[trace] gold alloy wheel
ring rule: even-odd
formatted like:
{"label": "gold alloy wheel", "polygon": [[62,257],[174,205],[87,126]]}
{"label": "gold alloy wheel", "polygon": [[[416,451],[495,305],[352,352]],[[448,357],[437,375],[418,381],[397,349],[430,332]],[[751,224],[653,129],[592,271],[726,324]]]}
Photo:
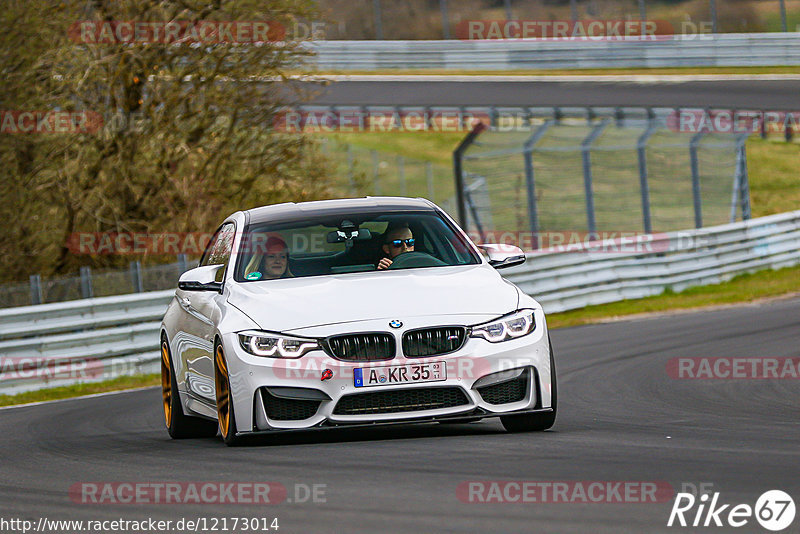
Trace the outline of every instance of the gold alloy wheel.
{"label": "gold alloy wheel", "polygon": [[220,430],[223,438],[227,438],[230,428],[230,392],[228,372],[225,361],[222,346],[218,345],[216,349],[216,370],[215,374],[216,388],[216,400],[218,417]]}
{"label": "gold alloy wheel", "polygon": [[161,374],[162,396],[166,427],[171,427],[172,417],[172,412],[171,407],[172,395],[171,372],[169,352],[166,341],[162,341],[161,352]]}

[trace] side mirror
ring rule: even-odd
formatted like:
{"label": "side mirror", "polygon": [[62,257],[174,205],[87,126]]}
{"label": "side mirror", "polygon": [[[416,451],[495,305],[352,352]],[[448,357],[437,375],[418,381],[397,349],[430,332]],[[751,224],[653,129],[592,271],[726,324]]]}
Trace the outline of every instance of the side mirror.
{"label": "side mirror", "polygon": [[216,281],[216,276],[219,270],[224,268],[224,265],[213,265],[201,266],[187,271],[180,276],[178,284],[178,289],[189,291],[221,291],[222,287],[222,283]]}
{"label": "side mirror", "polygon": [[486,253],[490,265],[497,269],[500,269],[523,264],[526,260],[523,250],[518,247],[512,245],[498,244],[482,244],[477,246]]}

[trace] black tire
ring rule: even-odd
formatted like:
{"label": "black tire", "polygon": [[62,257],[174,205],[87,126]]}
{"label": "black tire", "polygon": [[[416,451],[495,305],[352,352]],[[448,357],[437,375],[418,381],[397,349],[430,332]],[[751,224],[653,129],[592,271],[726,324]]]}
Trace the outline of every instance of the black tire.
{"label": "black tire", "polygon": [[231,390],[228,370],[223,348],[221,344],[217,343],[214,350],[215,386],[218,421],[220,433],[225,444],[229,446],[236,446],[242,444],[242,438],[236,435],[236,423],[234,407]]}
{"label": "black tire", "polygon": [[166,337],[162,337],[161,350],[162,404],[164,411],[166,427],[171,438],[176,439],[182,439],[212,437],[216,436],[217,430],[217,423],[203,418],[185,415],[180,401],[174,369],[171,360],[171,355]]}
{"label": "black tire", "polygon": [[509,432],[519,432],[542,431],[547,430],[553,426],[555,422],[557,414],[557,381],[552,344],[548,334],[548,340],[550,347],[550,358],[552,390],[552,412],[509,415],[500,417],[503,427]]}

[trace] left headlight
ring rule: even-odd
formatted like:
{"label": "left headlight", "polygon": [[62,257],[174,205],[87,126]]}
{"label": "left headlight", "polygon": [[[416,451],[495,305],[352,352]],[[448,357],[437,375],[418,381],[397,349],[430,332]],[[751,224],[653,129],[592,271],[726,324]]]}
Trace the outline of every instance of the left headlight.
{"label": "left headlight", "polygon": [[470,333],[470,337],[479,337],[491,342],[500,342],[521,337],[533,332],[536,326],[534,314],[534,310],[530,309],[523,309],[491,322],[473,326]]}
{"label": "left headlight", "polygon": [[245,351],[256,356],[278,358],[298,358],[312,350],[320,348],[318,341],[314,339],[302,338],[267,332],[257,331],[245,331],[238,333],[240,345]]}

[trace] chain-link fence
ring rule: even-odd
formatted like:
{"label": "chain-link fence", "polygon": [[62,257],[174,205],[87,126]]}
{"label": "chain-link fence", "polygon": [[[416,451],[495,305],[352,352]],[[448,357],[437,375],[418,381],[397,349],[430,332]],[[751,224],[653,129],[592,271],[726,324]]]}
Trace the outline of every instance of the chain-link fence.
{"label": "chain-link fence", "polygon": [[461,155],[461,170],[464,190],[462,211],[469,230],[480,236],[509,232],[519,239],[520,231],[531,237],[529,243],[517,243],[526,248],[547,247],[546,236],[563,232],[600,236],[619,232],[652,233],[695,228],[732,222],[738,217],[750,218],[750,210],[745,147],[746,135],[682,133],[669,129],[663,119],[652,116],[638,118],[629,116],[621,121],[611,118],[569,119],[532,119],[529,129],[515,128],[511,132],[493,128],[477,136]]}
{"label": "chain-link fence", "polygon": [[86,267],[81,268],[79,276],[43,278],[39,275],[32,275],[27,283],[7,284],[0,286],[0,308],[12,307],[59,302],[86,298],[110,296],[175,288],[180,275],[187,270],[196,266],[196,262],[189,261],[183,256],[179,256],[179,261],[175,263],[143,267],[139,261],[131,262],[129,269],[96,271]]}
{"label": "chain-link fence", "polygon": [[337,196],[348,197],[373,196],[394,196],[423,197],[431,200],[450,213],[455,213],[454,185],[451,166],[368,149],[342,142],[334,138],[323,138],[320,142],[321,151],[332,166],[333,189]]}

